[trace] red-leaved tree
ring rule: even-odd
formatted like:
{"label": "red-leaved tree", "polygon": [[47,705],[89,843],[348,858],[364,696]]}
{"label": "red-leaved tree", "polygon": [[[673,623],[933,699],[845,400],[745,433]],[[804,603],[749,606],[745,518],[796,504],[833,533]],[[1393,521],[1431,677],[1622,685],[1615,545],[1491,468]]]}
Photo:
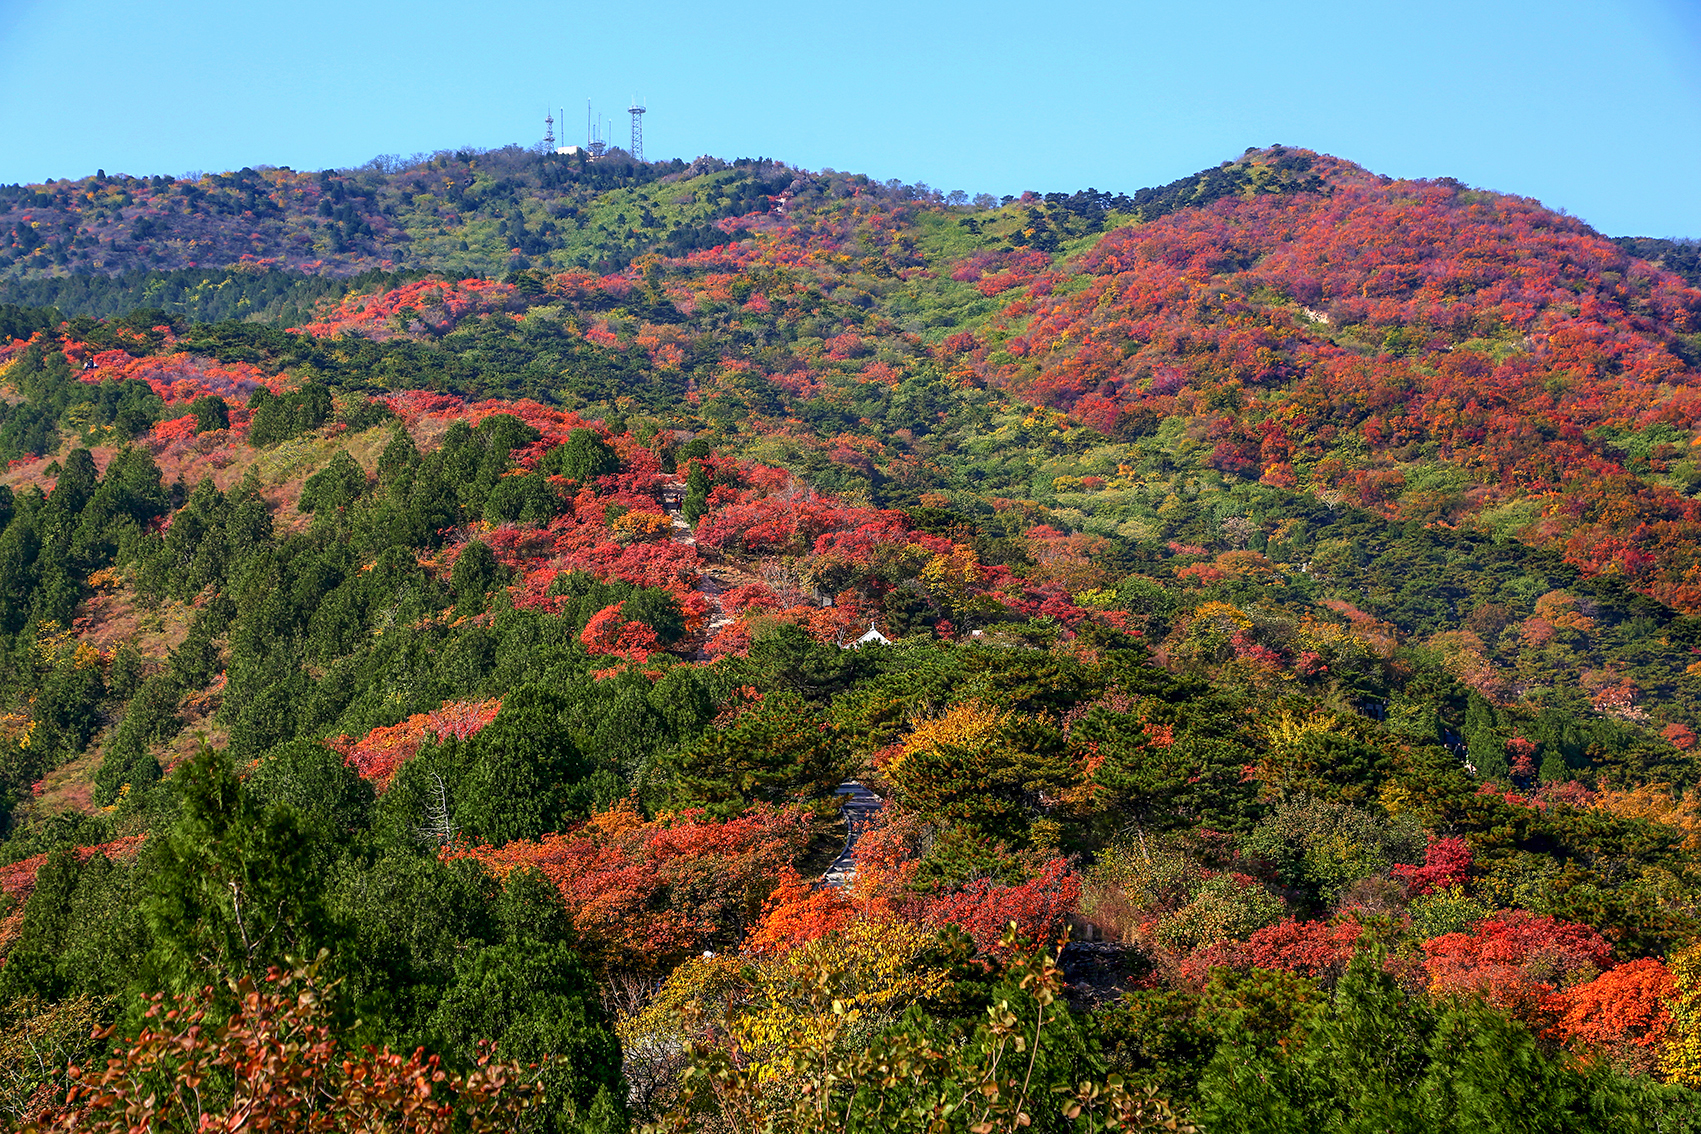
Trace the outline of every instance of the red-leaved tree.
{"label": "red-leaved tree", "polygon": [[764,907],[763,918],[746,939],[745,948],[758,953],[781,954],[843,928],[854,920],[858,911],[841,889],[835,886],[815,884],[789,869]]}
{"label": "red-leaved tree", "polygon": [[1017,925],[1017,939],[1050,945],[1063,939],[1065,916],[1079,906],[1080,880],[1063,858],[1051,859],[1036,877],[1015,887],[983,879],[972,882],[955,893],[932,898],[923,907],[923,920],[935,924],[955,924],[967,934],[983,952],[996,952],[1012,921]]}
{"label": "red-leaved tree", "polygon": [[1676,991],[1675,977],[1662,961],[1644,958],[1620,965],[1585,983],[1575,985],[1559,993],[1561,1004],[1557,1032],[1567,1045],[1576,1048],[1598,1047],[1607,1051],[1622,1063],[1638,1070],[1651,1071],[1665,1042],[1672,1022],[1666,1005]]}
{"label": "red-leaved tree", "polygon": [[1463,838],[1448,837],[1428,842],[1423,866],[1399,864],[1392,868],[1393,876],[1406,884],[1409,893],[1416,896],[1463,886],[1469,879],[1474,861],[1470,848]]}
{"label": "red-leaved tree", "polygon": [[698,812],[669,813],[647,821],[626,803],[566,833],[550,834],[535,842],[517,840],[498,847],[480,847],[452,854],[478,858],[499,877],[518,867],[533,866],[557,886],[578,930],[581,955],[603,970],[665,971],[701,950],[734,948],[762,916],[763,904],[809,841],[813,827],[805,810],[757,806],[735,819],[714,822]]}
{"label": "red-leaved tree", "polygon": [[150,1131],[192,1131],[203,1134],[261,1131],[439,1134],[514,1130],[543,1097],[532,1073],[517,1065],[483,1060],[470,1075],[451,1074],[421,1049],[408,1056],[382,1048],[347,1049],[335,1029],[330,1002],[333,989],[319,980],[314,965],[288,973],[273,969],[262,987],[247,978],[231,986],[237,1005],[221,1023],[212,1011],[216,997],[210,986],[176,999],[151,996],[139,1035],[116,1045],[103,1070],[72,1068],[70,1089],[47,1103],[23,1128],[31,1134],[133,1134]]}
{"label": "red-leaved tree", "polygon": [[1555,992],[1592,979],[1607,966],[1611,946],[1589,926],[1510,909],[1480,922],[1471,932],[1446,933],[1422,944],[1431,991],[1438,994],[1474,994],[1538,1027],[1546,1029],[1563,1004],[1554,997]]}

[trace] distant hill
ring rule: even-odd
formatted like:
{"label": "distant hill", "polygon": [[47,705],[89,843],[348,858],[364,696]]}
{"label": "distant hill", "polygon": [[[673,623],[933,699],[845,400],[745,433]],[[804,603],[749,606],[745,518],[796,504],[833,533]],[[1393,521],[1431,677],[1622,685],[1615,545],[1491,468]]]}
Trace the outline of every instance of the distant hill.
{"label": "distant hill", "polygon": [[[234,318],[289,324],[303,321],[317,302],[388,279],[400,283],[424,273],[491,277],[526,268],[617,270],[643,254],[679,255],[722,242],[725,221],[777,208],[806,207],[814,194],[946,200],[930,189],[836,173],[814,174],[762,159],[635,162],[617,149],[599,161],[511,146],[493,151],[444,151],[419,164],[379,158],[360,168],[303,173],[277,166],[187,178],[105,176],[0,187],[0,303],[56,308],[66,315],[112,316],[152,306],[202,322]],[[1328,191],[1337,180],[1326,182],[1303,151],[1285,150],[1270,161],[1226,163],[1162,186],[1121,194],[1086,192],[1045,194],[1049,206],[1065,201],[1080,216],[1114,212],[1146,221],[1232,196]],[[1696,241],[1617,238],[1622,249],[1701,286]],[[1042,230],[1034,246],[1047,250],[1049,237]],[[996,204],[983,194],[976,207]]]}
{"label": "distant hill", "polygon": [[1692,286],[1701,288],[1701,242],[1694,239],[1675,240],[1640,237],[1616,237],[1614,242],[1632,256],[1648,261],[1685,279]]}
{"label": "distant hill", "polygon": [[[271,167],[202,176],[194,180],[97,176],[42,185],[0,187],[0,233],[9,238],[0,254],[0,279],[33,280],[70,275],[241,268],[343,277],[364,272],[425,268],[485,276],[521,266],[617,268],[641,252],[663,248],[679,253],[701,245],[707,225],[766,206],[766,197],[784,192],[799,175],[777,163],[757,161],[637,164],[618,151],[597,161],[512,147],[493,151],[443,153],[417,166],[375,162],[358,169],[309,173]],[[668,188],[689,180],[690,189]]]}
{"label": "distant hill", "polygon": [[[590,164],[514,149],[312,175],[269,169],[185,182],[96,179],[7,192],[14,226],[93,222],[96,243],[64,238],[7,253],[0,326],[13,401],[0,407],[0,452],[29,484],[64,446],[179,430],[191,398],[225,396],[241,433],[249,391],[334,390],[345,427],[376,419],[363,405],[539,407],[636,429],[791,473],[846,502],[904,512],[926,531],[967,537],[983,565],[1105,583],[1031,532],[1090,542],[1104,570],[1205,596],[1244,605],[1253,593],[1330,620],[1344,610],[1441,652],[1449,673],[1495,703],[1538,705],[1579,690],[1665,724],[1701,725],[1701,686],[1681,651],[1647,648],[1647,634],[1701,645],[1701,434],[1701,292],[1689,284],[1693,243],[1609,239],[1528,199],[1470,188],[1452,179],[1397,181],[1311,151],[1272,146],[1158,188],[974,200],[833,171],[810,173],[767,161],[636,164],[621,155]],[[1540,628],[1569,620],[1596,627],[1555,654]],[[1075,586],[1034,606],[1075,618]],[[190,484],[206,472],[188,452],[176,474]],[[1586,613],[1554,613],[1561,590]]]}

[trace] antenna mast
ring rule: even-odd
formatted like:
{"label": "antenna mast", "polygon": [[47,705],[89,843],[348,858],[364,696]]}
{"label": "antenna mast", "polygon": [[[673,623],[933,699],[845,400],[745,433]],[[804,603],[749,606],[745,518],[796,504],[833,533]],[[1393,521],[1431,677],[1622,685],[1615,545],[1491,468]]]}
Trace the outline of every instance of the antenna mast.
{"label": "antenna mast", "polygon": [[547,152],[553,152],[555,148],[554,123],[554,118],[546,107],[546,132],[544,138],[545,147]]}
{"label": "antenna mast", "polygon": [[647,110],[635,96],[633,104],[627,109],[631,117],[631,141],[630,152],[633,160],[640,163],[644,162],[643,147],[642,116]]}
{"label": "antenna mast", "polygon": [[587,139],[586,148],[592,159],[599,158],[604,154],[605,146],[598,123],[594,122],[591,101],[588,97],[587,102]]}

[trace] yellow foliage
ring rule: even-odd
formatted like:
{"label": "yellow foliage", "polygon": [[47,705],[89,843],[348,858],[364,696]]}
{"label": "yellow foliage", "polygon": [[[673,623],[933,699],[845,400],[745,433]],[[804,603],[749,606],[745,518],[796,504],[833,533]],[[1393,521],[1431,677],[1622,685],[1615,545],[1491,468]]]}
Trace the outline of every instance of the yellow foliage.
{"label": "yellow foliage", "polygon": [[919,752],[935,751],[946,746],[962,749],[971,749],[994,738],[1015,715],[976,699],[972,699],[938,716],[924,719],[916,723],[903,742],[901,750],[884,765],[885,775],[902,791],[915,787],[909,772],[909,757]]}
{"label": "yellow foliage", "polygon": [[[943,970],[915,965],[916,959],[936,938],[932,931],[901,921],[858,921],[839,933],[828,935],[757,968],[754,993],[748,1010],[728,1022],[728,1030],[741,1049],[755,1058],[771,1061],[770,1073],[781,1078],[792,1070],[788,1048],[799,1041],[823,1041],[837,1030],[848,1030],[847,1038],[868,1034],[901,1013],[909,1003],[942,992],[948,977]],[[824,1014],[812,1007],[810,993],[824,972],[837,1012]]]}
{"label": "yellow foliage", "polygon": [[[695,1003],[684,1006],[688,1034],[710,1039],[686,1038],[673,1046],[688,1065],[677,1079],[681,1086],[658,1123],[644,1126],[642,1134],[693,1134],[701,1130],[764,1131],[768,1134],[817,1134],[837,1130],[966,1130],[984,1134],[1030,1128],[1034,1064],[1057,1038],[1056,1024],[1068,1018],[1061,1008],[1062,974],[1051,955],[1017,958],[1012,974],[1026,992],[1025,1003],[996,999],[973,1035],[943,1043],[907,1030],[888,1035],[874,1034],[850,1022],[854,1009],[836,995],[833,969],[815,960],[801,973],[806,1017],[823,1021],[820,1027],[804,1026],[785,1034],[783,1053],[767,1061],[744,1046],[736,1035],[716,1032]],[[1091,1130],[1192,1132],[1153,1091],[1130,1092],[1118,1075],[1101,1085],[1090,1080],[1059,1089],[1064,1117]]]}
{"label": "yellow foliage", "polygon": [[1284,708],[1265,723],[1265,732],[1271,748],[1278,753],[1289,750],[1297,746],[1306,738],[1313,735],[1330,732],[1331,728],[1330,718],[1322,714],[1312,714],[1301,717]]}
{"label": "yellow foliage", "polygon": [[672,1032],[688,1004],[696,1003],[710,1018],[726,1018],[737,1014],[749,1000],[752,960],[742,955],[705,953],[702,957],[689,959],[674,970],[641,1011],[618,1016],[617,1029],[623,1042],[629,1044],[643,1038]]}
{"label": "yellow foliage", "polygon": [[1332,646],[1357,637],[1339,624],[1317,620],[1306,614],[1301,617],[1300,629],[1303,640],[1308,644],[1319,648]]}
{"label": "yellow foliage", "polygon": [[[848,1051],[901,1014],[910,1003],[940,993],[949,983],[944,969],[918,964],[918,959],[936,938],[927,928],[896,920],[862,920],[780,956],[707,955],[689,960],[673,972],[643,1010],[618,1017],[616,1028],[627,1048],[651,1049],[683,1042],[697,1012],[699,1023],[711,1024],[726,1034],[749,1060],[758,1079],[780,1080],[793,1074],[792,1049],[799,1045],[831,1045]],[[821,1011],[823,999],[833,1005],[833,1011]]]}
{"label": "yellow foliage", "polygon": [[1012,715],[976,698],[958,705],[938,716],[927,718],[917,722],[904,742],[901,759],[916,752],[935,750],[945,746],[968,747],[997,734]]}
{"label": "yellow foliage", "polygon": [[618,540],[623,543],[655,540],[671,533],[672,520],[664,514],[632,510],[617,517],[610,526]]}
{"label": "yellow foliage", "polygon": [[15,743],[20,750],[28,750],[37,723],[27,715],[20,713],[0,714],[0,740]]}
{"label": "yellow foliage", "polygon": [[1668,785],[1652,784],[1626,789],[1603,787],[1597,792],[1594,807],[1624,818],[1650,820],[1676,829],[1684,834],[1683,848],[1691,854],[1701,851],[1701,800],[1692,787],[1679,799]]}
{"label": "yellow foliage", "polygon": [[1701,948],[1690,948],[1670,958],[1669,965],[1676,980],[1676,991],[1667,1007],[1671,1020],[1667,1043],[1660,1055],[1660,1069],[1669,1081],[1690,1088],[1701,1087]]}
{"label": "yellow foliage", "polygon": [[1069,428],[1067,416],[1058,410],[1042,407],[1033,407],[1022,422],[1022,428],[1034,434],[1044,432],[1054,435],[1066,432]]}
{"label": "yellow foliage", "polygon": [[1405,785],[1390,780],[1382,788],[1379,794],[1379,800],[1386,811],[1391,815],[1418,811],[1423,802],[1420,796]]}
{"label": "yellow foliage", "polygon": [[131,784],[127,782],[121,784],[112,804],[100,809],[104,813],[111,814],[116,812],[125,802],[131,790]]}
{"label": "yellow foliage", "polygon": [[68,629],[63,629],[54,620],[45,620],[39,625],[35,645],[38,658],[43,665],[51,666],[55,663],[62,648],[72,640],[74,634]]}
{"label": "yellow foliage", "polygon": [[99,589],[106,589],[115,588],[123,584],[123,575],[118,569],[111,567],[104,567],[90,573],[87,580],[90,586]]}
{"label": "yellow foliage", "polygon": [[594,814],[582,829],[582,833],[588,836],[606,839],[616,837],[630,830],[644,826],[646,821],[639,811],[633,799],[625,798],[614,803],[605,811]]}
{"label": "yellow foliage", "polygon": [[936,600],[954,616],[959,617],[970,605],[971,589],[983,579],[984,573],[971,545],[953,544],[952,552],[935,554],[920,573],[921,580]]}
{"label": "yellow foliage", "polygon": [[40,625],[34,645],[39,663],[45,667],[54,667],[68,663],[74,669],[83,669],[104,664],[109,658],[97,648],[76,639],[72,630],[60,628],[56,622],[49,620]]}
{"label": "yellow foliage", "polygon": [[1195,612],[1196,621],[1217,623],[1220,629],[1230,632],[1249,629],[1252,625],[1251,619],[1238,608],[1226,603],[1213,601],[1202,604]]}

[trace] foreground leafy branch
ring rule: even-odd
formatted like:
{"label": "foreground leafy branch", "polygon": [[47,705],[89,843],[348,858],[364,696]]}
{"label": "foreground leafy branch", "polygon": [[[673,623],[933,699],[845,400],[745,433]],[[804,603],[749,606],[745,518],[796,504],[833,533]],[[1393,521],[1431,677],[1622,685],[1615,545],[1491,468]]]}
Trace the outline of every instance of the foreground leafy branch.
{"label": "foreground leafy branch", "polygon": [[[705,1032],[701,1006],[687,1006],[688,1030],[703,1037],[685,1044],[688,1060],[674,1108],[658,1122],[644,1128],[645,1134],[678,1134],[720,1128],[740,1134],[841,1131],[992,1134],[1067,1123],[1081,1131],[1191,1131],[1154,1092],[1130,1090],[1120,1077],[1047,1086],[1045,1053],[1057,1042],[1065,1012],[1061,1007],[1062,974],[1053,955],[1042,950],[1019,956],[1010,966],[1011,984],[987,1009],[985,1019],[970,1033],[941,1034],[916,1013],[872,1041],[849,1051],[842,1041],[853,1022],[850,1008],[832,995],[833,974],[826,964],[817,965],[809,1000],[826,1027],[810,1029],[771,1060],[752,1059],[728,1036]],[[1018,947],[1013,926],[1000,945],[1008,950]]]}
{"label": "foreground leafy branch", "polygon": [[[148,998],[144,1025],[135,1038],[117,1043],[103,1071],[71,1067],[71,1086],[21,1127],[28,1134],[128,1134],[133,1131],[198,1132],[265,1130],[445,1134],[452,1129],[476,1132],[521,1130],[543,1099],[534,1070],[484,1057],[469,1075],[452,1074],[420,1049],[406,1056],[383,1048],[344,1049],[333,1026],[331,1000],[337,985],[321,980],[318,961],[287,971],[273,968],[262,985],[247,977],[229,983],[236,1007],[223,1022],[210,1017],[216,1002],[212,986],[172,999],[158,993]],[[96,1039],[109,1039],[114,1028],[95,1031]]]}

